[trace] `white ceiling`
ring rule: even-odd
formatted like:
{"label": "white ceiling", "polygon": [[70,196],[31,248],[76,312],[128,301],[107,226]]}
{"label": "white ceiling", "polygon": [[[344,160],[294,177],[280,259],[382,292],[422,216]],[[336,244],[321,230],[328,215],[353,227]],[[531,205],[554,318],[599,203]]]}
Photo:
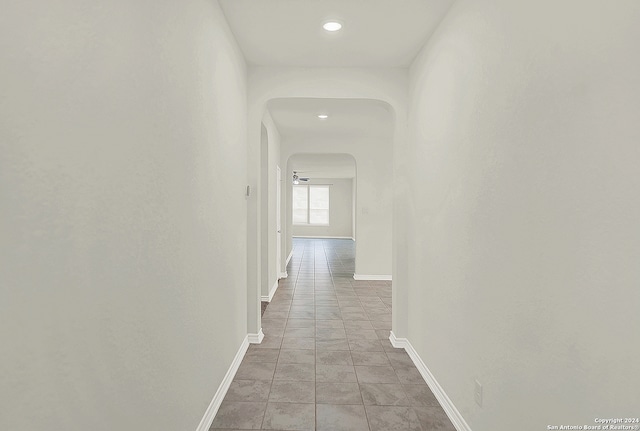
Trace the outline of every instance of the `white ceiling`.
{"label": "white ceiling", "polygon": [[[279,132],[283,139],[326,138],[391,140],[393,136],[394,122],[390,106],[384,102],[366,99],[332,99],[310,98],[286,98],[271,100],[268,104],[268,108]],[[328,118],[323,121],[316,116],[322,113],[327,114]]]}
{"label": "white ceiling", "polygon": [[[454,0],[219,0],[228,22],[249,64],[256,65],[319,67],[407,67],[431,34]],[[334,19],[344,23],[342,31],[330,33],[322,29],[322,23]]]}
{"label": "white ceiling", "polygon": [[350,155],[346,154],[293,154],[289,160],[289,165],[290,171],[287,175],[292,175],[294,170],[298,172],[300,177],[319,178],[354,178],[356,174],[356,167],[354,158]]}

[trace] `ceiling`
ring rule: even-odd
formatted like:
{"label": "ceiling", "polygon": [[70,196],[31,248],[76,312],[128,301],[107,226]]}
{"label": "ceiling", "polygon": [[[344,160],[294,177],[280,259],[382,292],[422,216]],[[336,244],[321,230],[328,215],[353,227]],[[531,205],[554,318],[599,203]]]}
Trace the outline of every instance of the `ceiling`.
{"label": "ceiling", "polygon": [[[317,67],[407,67],[436,27],[454,0],[218,0],[249,65]],[[322,24],[328,20],[337,20],[344,24],[340,32],[330,33],[322,29]]]}
{"label": "ceiling", "polygon": [[[326,138],[392,140],[394,127],[394,119],[391,106],[384,102],[367,99],[332,99],[310,98],[284,98],[271,100],[268,104],[268,108],[279,132],[283,139]],[[322,120],[318,118],[318,114],[326,114],[329,118]]]}
{"label": "ceiling", "polygon": [[354,178],[356,175],[356,167],[354,158],[350,155],[346,154],[295,154],[290,157],[288,166],[290,170],[288,174],[292,175],[292,171],[298,171],[300,177],[319,178]]}

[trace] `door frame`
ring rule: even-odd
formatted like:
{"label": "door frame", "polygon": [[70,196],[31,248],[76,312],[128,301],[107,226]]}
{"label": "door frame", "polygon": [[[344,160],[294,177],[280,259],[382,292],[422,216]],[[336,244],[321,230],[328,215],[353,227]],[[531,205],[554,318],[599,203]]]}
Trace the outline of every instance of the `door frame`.
{"label": "door frame", "polygon": [[282,269],[282,220],[281,215],[282,193],[282,176],[280,166],[276,165],[276,239],[276,271],[277,279],[280,279],[284,277]]}

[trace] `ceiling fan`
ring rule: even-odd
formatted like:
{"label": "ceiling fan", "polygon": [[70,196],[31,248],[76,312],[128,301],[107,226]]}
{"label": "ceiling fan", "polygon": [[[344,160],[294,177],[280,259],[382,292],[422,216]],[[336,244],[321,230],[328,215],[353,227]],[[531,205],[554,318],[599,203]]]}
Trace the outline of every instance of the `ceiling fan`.
{"label": "ceiling fan", "polygon": [[293,171],[293,184],[297,184],[296,185],[300,183],[300,181],[305,182],[309,181],[311,179],[307,177],[300,177],[297,175],[298,171]]}

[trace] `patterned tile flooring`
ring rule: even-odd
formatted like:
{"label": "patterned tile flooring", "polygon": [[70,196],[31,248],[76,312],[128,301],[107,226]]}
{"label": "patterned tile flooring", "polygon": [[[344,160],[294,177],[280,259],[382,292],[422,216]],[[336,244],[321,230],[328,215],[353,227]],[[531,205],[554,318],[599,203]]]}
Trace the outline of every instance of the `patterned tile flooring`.
{"label": "patterned tile flooring", "polygon": [[288,278],[280,280],[277,292],[264,313],[262,323],[265,338],[261,344],[250,346],[212,425],[212,430],[236,431],[240,430],[397,431],[456,431],[405,351],[393,348],[388,340],[391,323],[391,282],[353,280],[355,246],[352,240],[294,239],[294,254],[287,268]]}

